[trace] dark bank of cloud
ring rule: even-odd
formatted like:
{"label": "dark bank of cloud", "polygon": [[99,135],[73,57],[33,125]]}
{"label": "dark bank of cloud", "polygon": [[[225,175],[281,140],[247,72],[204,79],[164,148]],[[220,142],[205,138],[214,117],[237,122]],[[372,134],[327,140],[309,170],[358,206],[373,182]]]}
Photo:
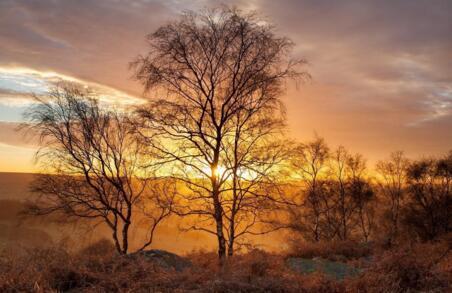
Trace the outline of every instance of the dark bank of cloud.
{"label": "dark bank of cloud", "polygon": [[294,39],[300,49],[300,53],[305,55],[311,63],[314,77],[318,83],[343,86],[347,96],[356,100],[359,106],[359,100],[368,100],[370,104],[376,104],[380,107],[391,106],[405,108],[406,104],[412,104],[411,111],[416,111],[420,120],[431,114],[427,101],[434,100],[450,109],[449,102],[452,98],[452,40],[450,36],[452,29],[452,2],[448,1],[333,1],[287,1],[285,6],[270,0],[260,2],[259,8],[269,15],[287,33]]}
{"label": "dark bank of cloud", "polygon": [[82,79],[89,80],[126,90],[135,90],[128,69],[128,62],[139,53],[144,46],[144,36],[163,22],[168,20],[167,16],[172,13],[163,4],[155,2],[135,1],[26,1],[6,0],[0,3],[0,64],[7,65],[19,65],[23,67],[29,67],[39,70],[50,70]]}
{"label": "dark bank of cloud", "polygon": [[314,77],[313,84],[305,86],[300,92],[290,93],[294,104],[289,109],[289,116],[302,117],[292,120],[293,129],[301,136],[311,135],[310,128],[316,129],[338,143],[344,143],[361,152],[381,155],[395,149],[407,149],[414,155],[448,149],[452,146],[450,131],[452,127],[452,40],[450,36],[452,29],[452,2],[440,0],[428,1],[358,1],[283,1],[284,5],[279,2],[266,0],[260,1],[257,8],[265,14],[279,27],[281,32],[289,35],[297,43],[296,51],[309,60],[311,73]]}

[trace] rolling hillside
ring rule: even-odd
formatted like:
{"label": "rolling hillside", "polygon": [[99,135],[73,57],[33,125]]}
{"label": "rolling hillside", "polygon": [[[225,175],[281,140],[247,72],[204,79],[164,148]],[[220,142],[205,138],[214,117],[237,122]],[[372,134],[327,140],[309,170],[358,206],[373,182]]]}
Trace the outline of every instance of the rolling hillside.
{"label": "rolling hillside", "polygon": [[[24,201],[33,196],[29,190],[29,185],[33,179],[34,175],[25,173],[4,173],[0,172],[0,247],[12,247],[21,246],[28,247],[53,245],[61,242],[66,246],[77,249],[100,239],[110,237],[110,232],[100,224],[93,227],[92,222],[87,222],[81,221],[76,223],[64,224],[57,222],[55,217],[46,217],[32,218],[21,215],[24,205]],[[156,241],[154,247],[168,250],[180,253],[188,252],[197,249],[208,249],[212,248],[214,243],[212,239],[205,234],[192,232],[188,233],[182,233],[178,231],[176,221],[170,221],[164,225],[160,226]],[[137,235],[145,237],[147,231],[144,229],[139,229]]]}

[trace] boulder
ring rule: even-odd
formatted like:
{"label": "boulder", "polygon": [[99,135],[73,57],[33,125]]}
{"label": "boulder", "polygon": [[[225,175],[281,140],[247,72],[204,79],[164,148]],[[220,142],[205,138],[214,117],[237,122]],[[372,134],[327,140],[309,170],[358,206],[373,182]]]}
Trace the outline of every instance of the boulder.
{"label": "boulder", "polygon": [[142,259],[148,261],[152,262],[162,268],[167,269],[173,269],[177,271],[181,271],[189,267],[192,265],[190,261],[173,253],[167,251],[156,249],[147,250],[134,253],[130,254],[129,257]]}
{"label": "boulder", "polygon": [[357,275],[361,272],[359,269],[341,262],[327,260],[320,258],[314,258],[312,259],[295,257],[291,257],[286,260],[287,266],[291,269],[297,272],[305,274],[311,274],[309,273],[319,272],[323,273],[327,276],[339,280],[341,280],[347,277],[352,277]]}

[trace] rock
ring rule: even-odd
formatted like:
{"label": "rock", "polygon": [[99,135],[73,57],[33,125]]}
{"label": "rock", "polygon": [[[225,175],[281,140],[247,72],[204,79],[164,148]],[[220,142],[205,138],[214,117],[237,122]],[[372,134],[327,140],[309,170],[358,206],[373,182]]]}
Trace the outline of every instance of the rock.
{"label": "rock", "polygon": [[321,272],[330,277],[340,280],[344,279],[346,277],[350,277],[358,275],[361,271],[358,269],[341,262],[331,261],[319,258],[311,259],[295,257],[291,257],[286,260],[287,266],[291,269],[299,273],[308,274],[316,272]]}
{"label": "rock", "polygon": [[337,254],[335,254],[330,257],[329,258],[330,260],[338,262],[346,262],[347,260],[347,258],[343,255]]}
{"label": "rock", "polygon": [[150,261],[165,269],[173,269],[177,271],[181,271],[189,267],[192,265],[190,261],[173,253],[162,250],[153,249],[134,253],[129,255],[128,257],[146,259],[144,260]]}

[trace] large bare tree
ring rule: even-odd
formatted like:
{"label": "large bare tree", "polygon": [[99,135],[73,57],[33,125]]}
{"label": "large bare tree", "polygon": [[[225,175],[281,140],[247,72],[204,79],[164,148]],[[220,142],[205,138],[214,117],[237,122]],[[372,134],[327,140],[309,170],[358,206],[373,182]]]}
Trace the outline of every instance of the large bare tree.
{"label": "large bare tree", "polygon": [[30,212],[42,215],[60,211],[65,217],[85,218],[102,221],[112,230],[112,238],[119,253],[126,254],[129,250],[130,228],[138,213],[148,220],[149,237],[140,249],[144,249],[151,244],[157,225],[169,215],[172,202],[171,193],[160,194],[162,184],[153,182],[149,171],[141,168],[144,150],[144,146],[133,131],[129,118],[124,112],[100,106],[94,94],[70,84],[64,84],[50,91],[48,96],[41,98],[36,96],[36,103],[27,110],[24,117],[29,121],[24,126],[30,133],[39,137],[40,145],[37,157],[43,167],[42,172],[33,183],[32,189],[39,197],[31,202]]}
{"label": "large bare tree", "polygon": [[187,196],[184,214],[194,214],[211,218],[214,222],[213,230],[203,227],[198,228],[212,233],[217,237],[219,258],[223,259],[226,254],[226,241],[224,221],[225,211],[223,199],[227,182],[234,173],[227,164],[226,152],[232,151],[225,143],[227,137],[236,137],[238,124],[247,127],[257,115],[281,116],[282,106],[279,98],[285,79],[306,76],[295,69],[304,61],[298,60],[291,60],[287,57],[293,45],[289,39],[275,36],[272,27],[251,14],[245,14],[235,10],[224,9],[209,11],[199,14],[190,12],[183,15],[180,20],[161,27],[154,33],[148,36],[149,50],[147,55],[138,57],[133,65],[136,70],[136,78],[142,82],[146,90],[155,89],[167,97],[151,101],[147,109],[141,109],[140,113],[143,118],[143,125],[152,130],[152,135],[160,137],[160,143],[153,146],[159,150],[163,160],[169,162],[174,162],[179,169],[173,173],[187,184],[191,190],[191,196]]}

